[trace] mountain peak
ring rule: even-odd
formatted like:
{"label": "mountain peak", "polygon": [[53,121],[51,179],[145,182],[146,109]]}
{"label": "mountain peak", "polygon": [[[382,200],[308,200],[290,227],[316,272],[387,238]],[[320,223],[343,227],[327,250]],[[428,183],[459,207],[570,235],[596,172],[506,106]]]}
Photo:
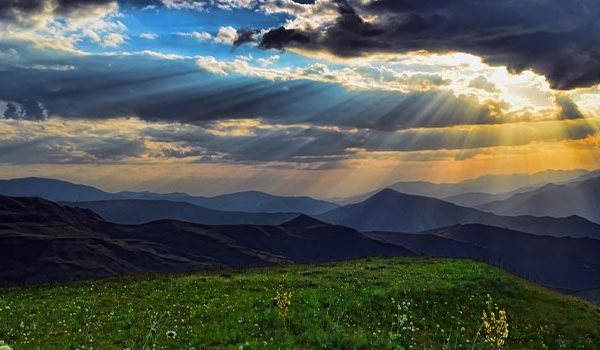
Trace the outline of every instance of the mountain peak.
{"label": "mountain peak", "polygon": [[319,226],[330,225],[326,223],[316,219],[308,215],[304,214],[301,214],[289,221],[282,224],[281,226],[288,227],[296,227],[305,228],[313,226]]}

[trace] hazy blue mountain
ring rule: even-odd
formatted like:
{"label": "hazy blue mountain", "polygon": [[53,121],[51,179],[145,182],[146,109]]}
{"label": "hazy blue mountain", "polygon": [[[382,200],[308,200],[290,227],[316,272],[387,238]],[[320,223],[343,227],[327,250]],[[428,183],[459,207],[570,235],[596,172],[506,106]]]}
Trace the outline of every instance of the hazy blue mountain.
{"label": "hazy blue mountain", "polygon": [[539,187],[534,186],[526,187],[520,188],[516,190],[508,192],[496,194],[492,194],[481,192],[469,192],[450,196],[446,197],[440,199],[462,206],[469,207],[477,207],[495,201],[507,199],[514,195],[518,193],[531,192]]}
{"label": "hazy blue mountain", "polygon": [[[549,170],[532,174],[506,174],[488,175],[455,183],[436,183],[420,181],[397,182],[386,187],[402,193],[417,195],[442,199],[448,197],[468,193],[501,194],[514,191],[522,188],[535,187],[552,182],[557,182],[571,180],[580,176],[587,174],[588,170]],[[343,205],[357,203],[362,201],[370,197],[380,190],[377,190],[359,195],[346,198],[336,199],[336,202]]]}
{"label": "hazy blue mountain", "polygon": [[223,210],[251,212],[269,213],[278,212],[294,212],[308,214],[318,214],[339,207],[339,205],[321,200],[317,200],[306,196],[290,197],[273,195],[257,191],[247,191],[221,195],[209,198],[207,201],[194,203],[199,205],[214,209]]}
{"label": "hazy blue mountain", "polygon": [[101,217],[110,222],[124,224],[140,224],[165,219],[187,221],[187,222],[211,225],[240,224],[273,225],[282,223],[296,217],[299,213],[258,213],[223,211],[205,208],[185,202],[181,202],[161,200],[143,200],[128,199],[124,200],[118,200],[83,202],[60,202],[60,204],[71,207],[86,208],[98,213]]}
{"label": "hazy blue mountain", "polygon": [[163,220],[140,225],[123,225],[106,222],[90,210],[66,207],[40,198],[13,198],[0,196],[0,279],[0,285],[9,285],[95,278],[125,274],[170,271],[182,271],[209,268],[262,266],[285,262],[315,262],[341,260],[372,256],[396,256],[413,255],[412,251],[397,245],[372,239],[357,231],[349,228],[329,225],[304,216],[298,217],[280,226],[235,225],[223,226],[199,225],[181,221]]}
{"label": "hazy blue mountain", "polygon": [[149,192],[118,192],[120,196],[133,199],[179,201],[190,203],[207,208],[219,210],[261,213],[295,212],[309,214],[318,214],[340,206],[336,204],[304,196],[294,197],[281,196],[273,195],[258,191],[245,191],[211,197],[192,196],[184,193],[177,193],[161,194]]}
{"label": "hazy blue mountain", "polygon": [[584,238],[562,238],[533,235],[507,229],[477,224],[459,225],[419,234],[408,234],[381,232],[367,234],[371,237],[402,245],[413,250],[429,256],[464,258],[470,258],[486,262],[503,268],[515,274],[551,287],[568,291],[587,290],[600,287],[600,240]]}
{"label": "hazy blue mountain", "polygon": [[65,181],[53,179],[32,177],[26,178],[4,180],[0,180],[0,195],[20,197],[39,197],[54,201],[87,201],[115,199],[119,197],[111,193],[105,192],[94,187],[79,184],[75,184]]}
{"label": "hazy blue mountain", "polygon": [[186,202],[207,208],[219,210],[259,213],[273,213],[290,212],[310,214],[319,214],[337,207],[337,204],[315,199],[305,196],[290,197],[273,195],[257,191],[240,192],[210,197],[194,196],[184,193],[171,193],[165,194],[149,192],[139,192],[125,191],[117,193],[109,193],[90,186],[75,184],[66,181],[41,178],[21,178],[23,179],[0,180],[0,195],[27,197],[39,197],[54,201],[66,201],[70,202],[95,201],[123,199],[162,200]]}
{"label": "hazy blue mountain", "polygon": [[400,193],[390,189],[386,189],[362,202],[341,207],[317,216],[327,222],[351,227],[363,231],[419,232],[427,230],[459,224],[467,224],[476,223],[508,228],[519,231],[541,235],[600,238],[600,225],[576,216],[560,219],[549,217],[521,216],[513,217],[496,215],[471,208],[463,207],[438,199]]}
{"label": "hazy blue mountain", "polygon": [[596,177],[563,185],[550,184],[529,192],[516,194],[507,199],[492,202],[479,206],[479,209],[503,215],[545,215],[559,217],[565,217],[573,215],[577,215],[588,219],[600,223],[600,177]]}

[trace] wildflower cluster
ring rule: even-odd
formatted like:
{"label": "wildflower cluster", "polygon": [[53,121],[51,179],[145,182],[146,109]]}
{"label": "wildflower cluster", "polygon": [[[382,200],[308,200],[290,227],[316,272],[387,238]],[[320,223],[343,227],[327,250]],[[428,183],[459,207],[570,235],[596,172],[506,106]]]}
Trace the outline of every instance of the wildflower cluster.
{"label": "wildflower cluster", "polygon": [[287,317],[292,301],[292,293],[290,292],[282,291],[284,292],[277,291],[277,293],[274,299],[278,308],[280,316],[285,319]]}
{"label": "wildflower cluster", "polygon": [[394,298],[390,299],[396,308],[396,310],[393,316],[391,331],[389,333],[390,342],[391,342],[394,349],[398,349],[411,348],[415,341],[413,335],[417,330],[412,320],[410,309],[411,305],[410,301],[397,302]]}
{"label": "wildflower cluster", "polygon": [[483,311],[482,319],[486,342],[494,349],[499,350],[503,348],[509,335],[509,325],[507,319],[506,311],[504,309],[498,310],[498,306],[493,301],[492,297],[488,294],[487,296],[486,307]]}
{"label": "wildflower cluster", "polygon": [[7,344],[3,341],[0,340],[0,350],[12,350],[12,347]]}

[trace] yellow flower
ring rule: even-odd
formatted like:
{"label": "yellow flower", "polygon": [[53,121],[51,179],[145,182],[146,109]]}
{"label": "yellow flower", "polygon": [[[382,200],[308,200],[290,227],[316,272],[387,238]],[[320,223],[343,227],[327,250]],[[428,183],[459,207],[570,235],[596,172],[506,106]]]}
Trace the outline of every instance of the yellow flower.
{"label": "yellow flower", "polygon": [[283,318],[287,318],[288,313],[291,306],[292,298],[292,293],[290,292],[282,291],[284,292],[277,291],[277,293],[274,299],[278,308],[280,316]]}
{"label": "yellow flower", "polygon": [[509,325],[507,319],[507,315],[504,309],[499,310],[497,314],[494,310],[499,308],[494,303],[492,297],[488,294],[487,296],[486,307],[483,311],[482,319],[486,342],[494,349],[499,350],[503,348],[509,335]]}
{"label": "yellow flower", "polygon": [[12,347],[5,343],[4,341],[0,341],[0,350],[12,350]]}

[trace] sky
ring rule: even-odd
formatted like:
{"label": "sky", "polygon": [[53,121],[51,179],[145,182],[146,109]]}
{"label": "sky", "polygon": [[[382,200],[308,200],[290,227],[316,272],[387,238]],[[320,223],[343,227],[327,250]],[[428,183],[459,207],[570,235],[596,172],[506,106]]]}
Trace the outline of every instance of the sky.
{"label": "sky", "polygon": [[536,172],[551,169],[597,169],[600,161],[600,3],[594,0],[315,0],[5,0],[0,7],[0,178],[43,176],[96,185],[110,191],[126,190],[180,191],[203,195],[254,189],[281,194],[306,194],[324,198],[360,194],[403,179],[454,182],[487,174]]}

